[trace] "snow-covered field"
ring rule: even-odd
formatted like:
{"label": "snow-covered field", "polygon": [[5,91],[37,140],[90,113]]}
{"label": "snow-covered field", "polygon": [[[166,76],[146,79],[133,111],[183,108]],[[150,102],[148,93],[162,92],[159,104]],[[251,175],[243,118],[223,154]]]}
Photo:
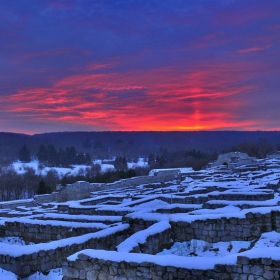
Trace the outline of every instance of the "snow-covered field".
{"label": "snow-covered field", "polygon": [[[12,166],[18,174],[21,174],[26,172],[26,168],[33,168],[36,172],[38,174],[46,175],[48,171],[52,169],[57,171],[58,174],[62,177],[67,174],[73,175],[77,175],[81,170],[85,170],[91,166],[81,165],[74,165],[70,168],[58,167],[46,167],[40,168],[40,164],[39,164],[38,160],[32,160],[32,161],[28,163],[24,163],[19,161],[13,163]],[[100,164],[102,173],[107,172],[105,171],[115,170],[114,165],[112,164],[106,163],[106,161],[99,160],[95,160],[94,159],[93,164]],[[144,167],[148,167],[148,163],[143,159],[145,158],[139,158],[137,162],[136,163],[132,162],[128,162],[128,168]]]}

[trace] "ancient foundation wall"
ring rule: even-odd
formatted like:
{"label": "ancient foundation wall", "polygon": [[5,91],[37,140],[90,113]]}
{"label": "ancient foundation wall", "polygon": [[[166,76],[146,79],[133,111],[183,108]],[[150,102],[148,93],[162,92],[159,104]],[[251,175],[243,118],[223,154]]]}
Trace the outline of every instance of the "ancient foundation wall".
{"label": "ancient foundation wall", "polygon": [[166,202],[176,204],[176,203],[185,204],[206,204],[208,201],[215,200],[240,201],[262,201],[269,200],[274,198],[274,196],[273,192],[266,192],[268,193],[263,193],[260,195],[259,193],[253,194],[252,193],[248,194],[247,193],[243,194],[237,194],[239,193],[233,194],[222,193],[215,195],[211,194],[203,194],[201,195],[197,194],[190,196],[184,196],[180,197],[180,194],[163,196],[158,198]]}
{"label": "ancient foundation wall", "polygon": [[[110,260],[110,252],[108,252],[108,256],[103,259],[94,258],[82,253],[78,255],[77,259],[73,261],[68,259],[64,264],[63,269],[63,280],[76,280],[80,279],[95,280],[100,280],[104,279],[109,280],[118,280],[116,279],[128,280],[132,279],[137,280],[143,280],[147,279],[158,280],[171,280],[175,279],[194,280],[207,280],[211,279],[220,280],[230,279],[239,280],[279,279],[280,271],[280,260],[274,260],[270,258],[250,258],[241,256],[237,256],[237,258],[235,265],[223,264],[217,264],[212,268],[207,268],[203,269],[203,257],[201,260],[200,269],[196,268],[191,268],[192,265],[190,264],[190,268],[169,265],[160,265],[155,262],[147,261],[124,261]],[[185,262],[193,263],[192,262],[191,258],[185,258]],[[139,255],[139,259],[146,259],[142,256]],[[206,268],[209,264],[205,264]],[[122,259],[123,255],[119,257]]]}
{"label": "ancient foundation wall", "polygon": [[[124,216],[134,211],[132,210],[124,210],[120,209],[108,210],[101,210],[93,208],[87,208],[71,207],[63,208],[68,214],[73,215],[78,215],[82,214],[87,215],[94,215],[111,216],[109,215],[118,216]],[[62,211],[60,207],[58,211]]]}
{"label": "ancient foundation wall", "polygon": [[16,207],[25,206],[29,207],[36,206],[33,203],[33,199],[25,199],[23,200],[7,201],[0,202],[0,209],[16,209]]}
{"label": "ancient foundation wall", "polygon": [[160,252],[165,248],[169,249],[173,244],[172,237],[171,239],[172,233],[171,225],[167,222],[158,222],[153,225],[149,228],[139,231],[133,234],[120,244],[119,244],[117,248],[118,252],[123,252],[127,253],[131,252],[136,253],[142,253],[154,255]]}
{"label": "ancient foundation wall", "polygon": [[172,235],[172,229],[168,229],[164,231],[163,232],[151,235],[147,238],[146,242],[142,244],[138,242],[138,246],[134,247],[132,251],[132,252],[137,253],[144,253],[153,255],[158,253],[162,251],[164,249],[169,249],[173,244],[171,237]]}
{"label": "ancient foundation wall", "polygon": [[16,236],[21,238],[27,242],[32,242],[34,243],[47,242],[67,238],[86,234],[95,232],[100,230],[100,228],[92,227],[83,227],[81,226],[77,227],[65,226],[61,225],[59,226],[55,226],[51,224],[34,224],[18,222],[15,221],[11,222],[6,221],[5,224],[0,226],[0,236],[3,237],[12,236]]}
{"label": "ancient foundation wall", "polygon": [[78,200],[90,197],[90,193],[94,191],[103,190],[114,189],[122,187],[137,186],[143,184],[162,182],[170,181],[174,179],[174,172],[161,172],[156,176],[142,176],[125,179],[112,183],[102,184],[90,183],[81,181],[73,183],[74,184],[69,184],[65,187],[63,187],[57,191],[51,194],[43,195],[38,195],[34,197],[34,202],[39,204],[46,203],[54,201],[61,202],[72,200]]}
{"label": "ancient foundation wall", "polygon": [[[128,237],[128,232],[127,229],[115,230],[115,233],[110,232],[105,236],[100,237],[98,233],[89,234],[82,236],[52,242],[45,246],[41,244],[35,245],[27,245],[26,252],[19,255],[12,253],[6,254],[0,251],[0,267],[6,270],[11,271],[17,275],[23,277],[27,276],[37,271],[47,271],[54,268],[61,267],[63,263],[69,255],[86,248],[90,248],[110,250],[115,250],[117,245]],[[99,237],[94,237],[95,235]]]}
{"label": "ancient foundation wall", "polygon": [[[212,243],[223,241],[240,240],[252,240],[259,237],[264,232],[275,230],[280,232],[280,211],[273,211],[266,214],[256,213],[247,213],[244,218],[236,218],[238,217],[227,218],[223,217],[214,219],[198,219],[191,222],[181,221],[170,221],[172,229],[172,237],[174,241],[182,242],[194,239],[203,240]],[[123,220],[130,224],[130,227],[133,233],[149,227],[157,221],[149,221],[142,219],[124,217]]]}

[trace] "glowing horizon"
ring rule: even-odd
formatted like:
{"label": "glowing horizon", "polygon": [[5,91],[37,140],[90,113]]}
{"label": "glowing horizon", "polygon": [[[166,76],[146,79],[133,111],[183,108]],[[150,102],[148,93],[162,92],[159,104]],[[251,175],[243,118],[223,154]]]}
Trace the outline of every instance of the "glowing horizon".
{"label": "glowing horizon", "polygon": [[280,84],[280,37],[278,36],[280,28],[280,2],[274,1],[267,2],[250,0],[243,3],[236,1],[213,3],[205,0],[194,3],[167,1],[163,3],[140,1],[135,2],[113,1],[78,2],[74,1],[41,1],[29,0],[17,5],[0,3],[2,14],[0,24],[4,33],[1,40],[0,66],[3,74],[0,78],[0,131],[15,132],[30,134],[61,131],[178,131],[223,130],[280,130],[280,96],[279,92]]}

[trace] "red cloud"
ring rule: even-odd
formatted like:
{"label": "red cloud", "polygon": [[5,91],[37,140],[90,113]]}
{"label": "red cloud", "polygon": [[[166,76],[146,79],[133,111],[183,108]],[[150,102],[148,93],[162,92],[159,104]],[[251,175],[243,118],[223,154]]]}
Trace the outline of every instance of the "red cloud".
{"label": "red cloud", "polygon": [[16,94],[9,97],[6,101],[6,112],[12,112],[32,122],[32,119],[51,122],[74,123],[78,125],[83,125],[103,127],[103,130],[161,130],[165,131],[172,130],[203,130],[229,128],[236,129],[242,127],[247,129],[255,123],[251,121],[238,122],[235,110],[245,105],[240,96],[245,92],[253,88],[244,84],[244,76],[240,71],[241,66],[246,71],[252,67],[233,63],[228,65],[222,64],[212,66],[204,66],[199,69],[194,69],[189,73],[171,68],[167,68],[121,73],[112,72],[107,74],[94,74],[70,76],[59,81],[49,88],[38,88],[21,90]]}

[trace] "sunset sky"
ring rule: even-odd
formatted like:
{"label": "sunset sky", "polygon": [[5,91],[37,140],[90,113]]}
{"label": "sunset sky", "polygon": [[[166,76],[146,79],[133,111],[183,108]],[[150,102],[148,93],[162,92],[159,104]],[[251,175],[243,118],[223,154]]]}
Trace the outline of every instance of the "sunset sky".
{"label": "sunset sky", "polygon": [[45,0],[10,0],[0,2],[0,131],[20,132],[30,134],[55,131],[148,131],[231,130],[280,130],[280,0],[203,0],[84,0],[67,0],[63,1]]}

